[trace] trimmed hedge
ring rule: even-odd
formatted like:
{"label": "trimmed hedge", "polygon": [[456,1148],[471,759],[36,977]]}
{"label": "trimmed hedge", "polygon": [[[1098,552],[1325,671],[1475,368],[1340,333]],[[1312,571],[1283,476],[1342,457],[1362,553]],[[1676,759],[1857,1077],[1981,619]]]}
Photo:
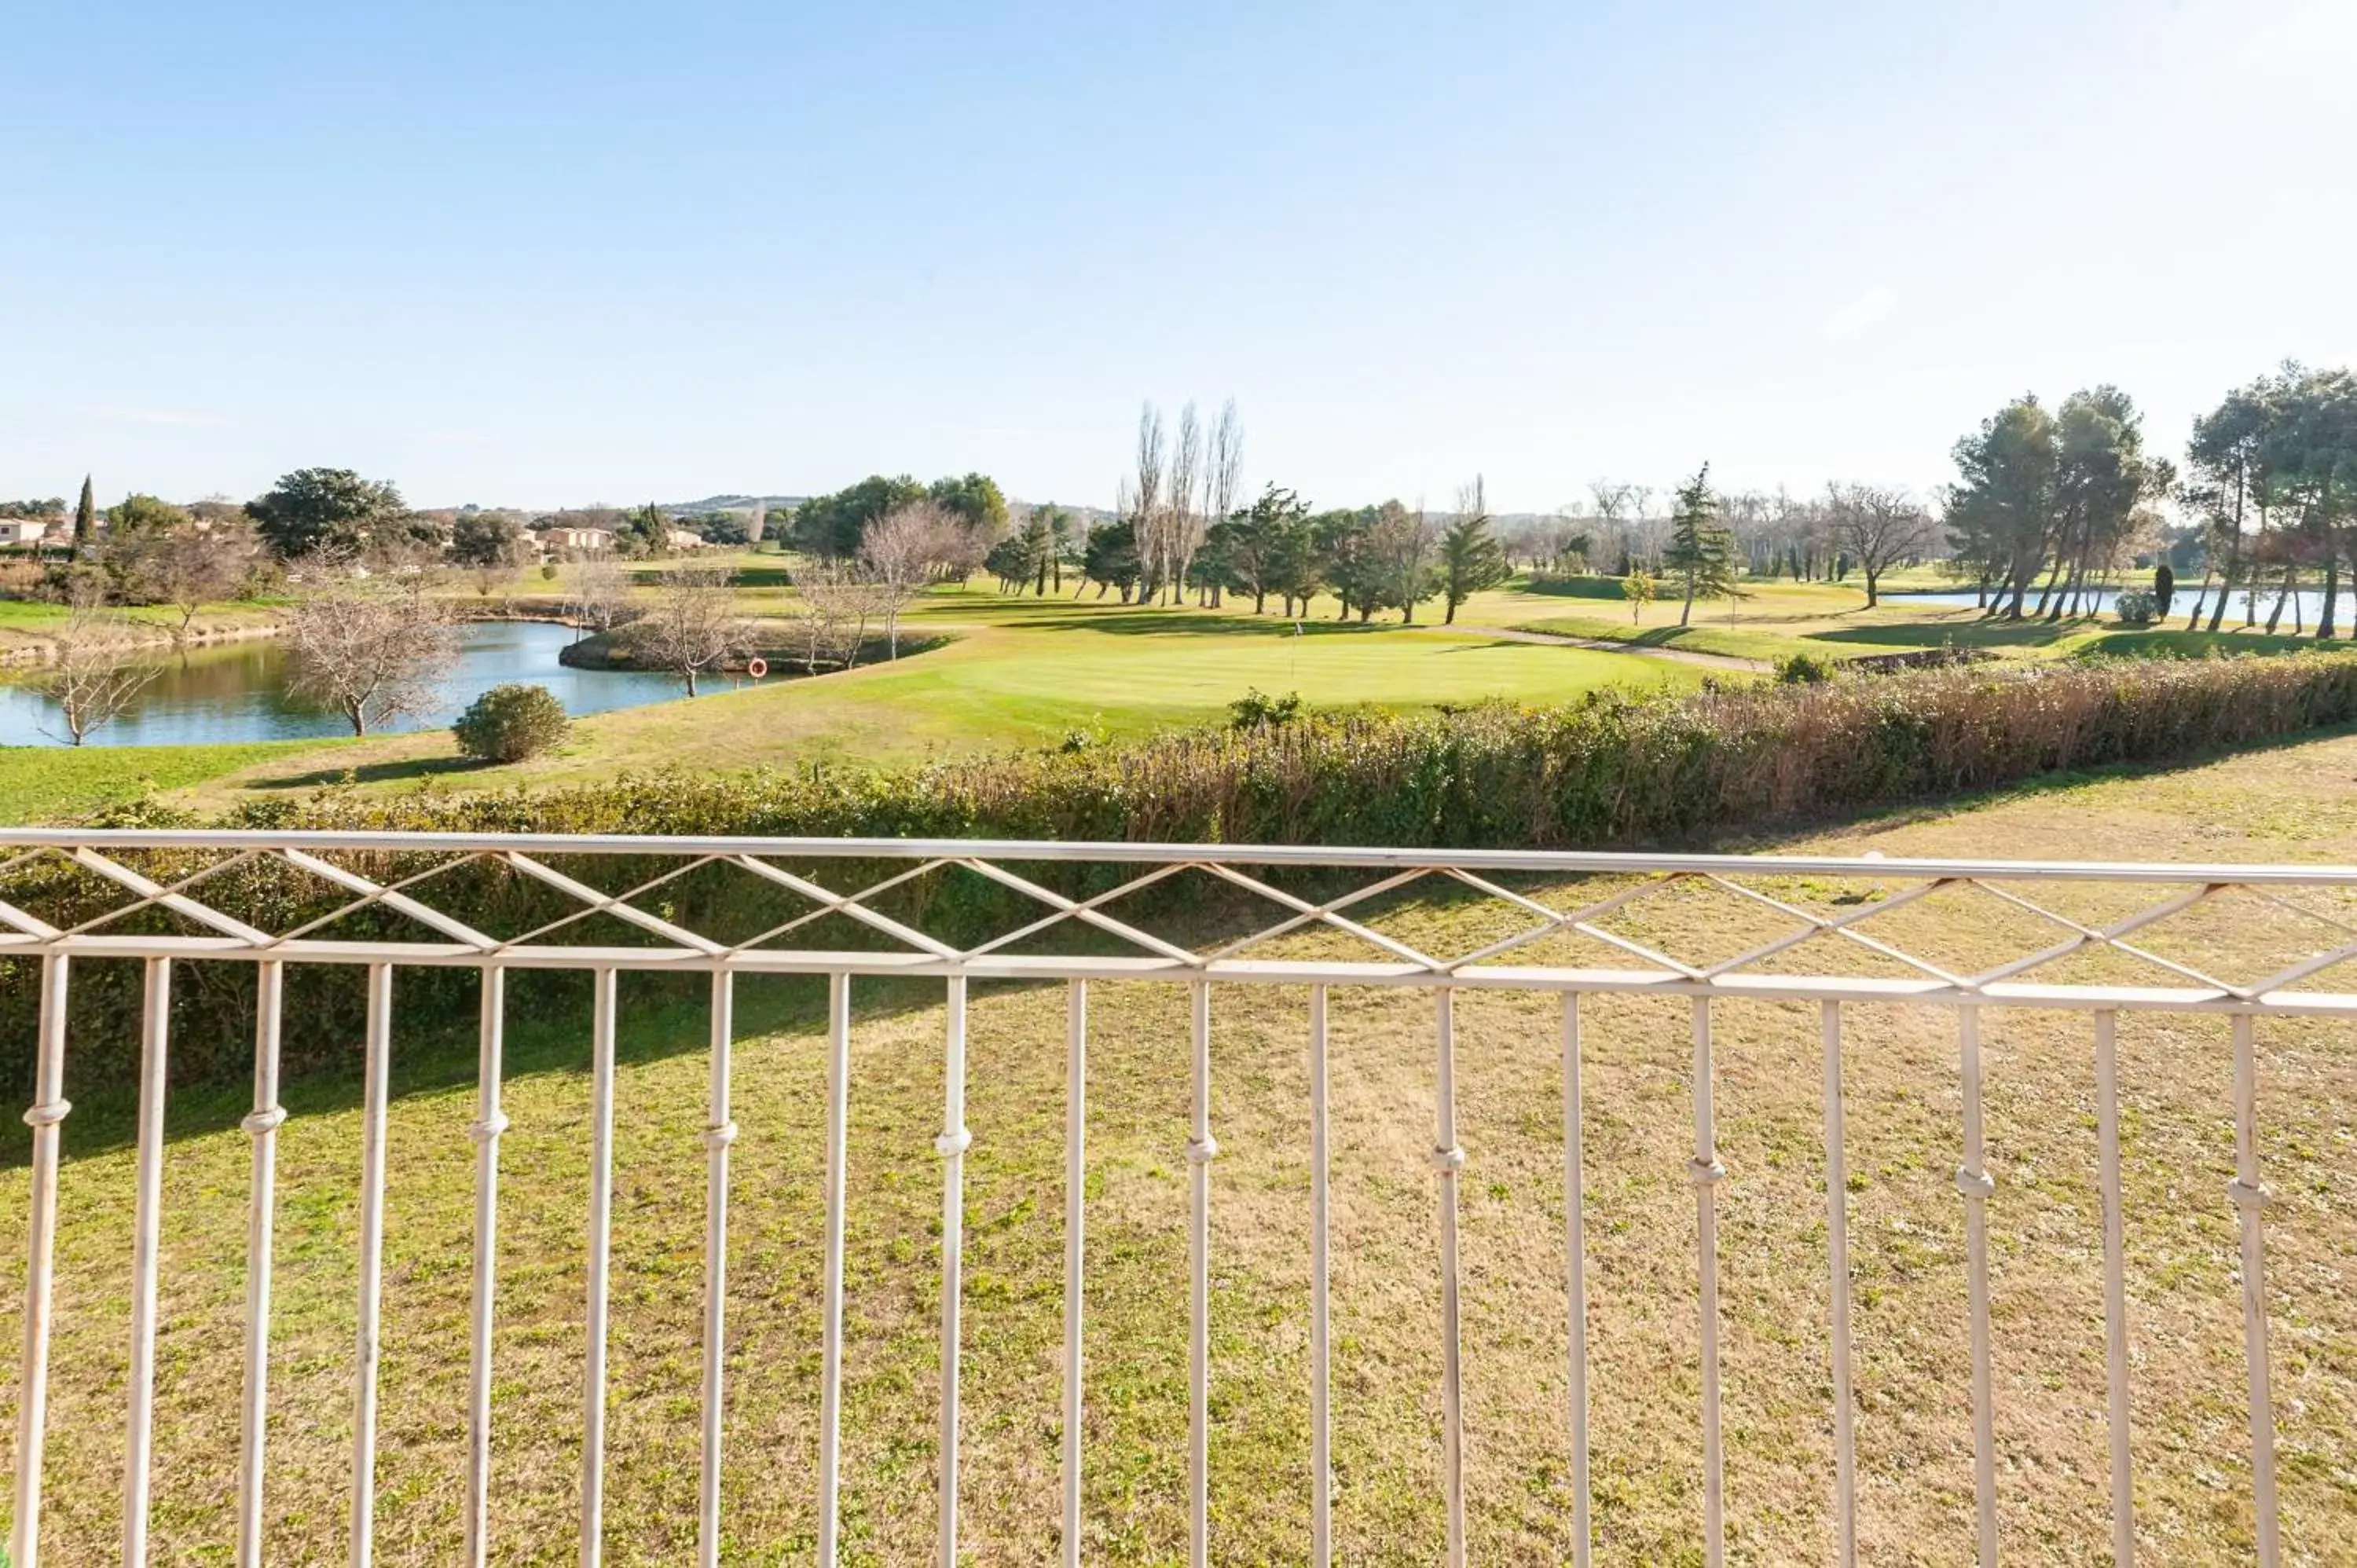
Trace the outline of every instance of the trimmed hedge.
{"label": "trimmed hedge", "polygon": [[[1992,787],[2053,771],[2181,758],[2357,720],[2357,660],[2336,654],[1945,669],[1801,685],[1756,684],[1674,698],[1608,694],[1545,710],[1494,705],[1416,717],[1371,714],[1168,736],[1126,746],[1000,755],[897,772],[771,772],[724,779],[663,773],[539,793],[365,797],[345,792],[248,805],[220,820],[221,826],[814,836],[934,837],[1579,848],[1676,843]],[[242,963],[180,966],[192,979],[176,985],[175,1079],[231,1079],[250,1070],[252,977]],[[137,966],[108,963],[77,969],[75,1076],[119,1073],[136,1048]],[[666,914],[738,940],[807,907],[739,872],[715,868],[664,889]],[[307,990],[286,1009],[292,1068],[347,1063],[358,1036],[358,978],[300,966],[289,978]],[[529,878],[480,865],[437,881],[436,906],[502,937],[568,912],[573,907]],[[967,873],[909,888],[894,911],[949,937],[996,929],[1038,906]],[[274,929],[329,908],[318,890],[242,870],[207,886],[207,896]],[[33,1027],[33,965],[0,962],[0,1075],[27,1085]],[[17,873],[0,895],[67,925],[102,908],[62,872]],[[466,1017],[474,986],[464,972],[404,971],[404,1020]],[[617,858],[598,865],[598,883],[616,891],[671,863]],[[1038,874],[1075,894],[1108,885],[1108,868],[1072,865]],[[113,813],[104,825],[182,824],[190,819],[148,807]],[[863,886],[872,867],[834,863],[817,874],[832,886]],[[350,918],[337,934],[410,929],[377,912]],[[377,874],[401,875],[402,856],[384,856]],[[852,946],[861,928],[823,939]]]}

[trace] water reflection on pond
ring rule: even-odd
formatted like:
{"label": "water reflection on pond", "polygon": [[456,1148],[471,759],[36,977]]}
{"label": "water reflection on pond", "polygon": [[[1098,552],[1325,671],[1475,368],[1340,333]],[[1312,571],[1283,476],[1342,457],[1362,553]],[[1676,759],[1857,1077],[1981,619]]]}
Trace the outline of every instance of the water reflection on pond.
{"label": "water reflection on pond", "polygon": [[[89,737],[92,746],[179,745],[347,736],[350,727],[339,715],[298,705],[285,695],[285,653],[275,639],[258,639],[191,649],[184,659],[162,649],[146,657],[160,671],[121,717]],[[479,622],[461,628],[461,655],[443,684],[437,712],[398,726],[408,730],[446,726],[483,691],[509,682],[544,685],[576,716],[683,696],[683,684],[673,677],[650,672],[573,669],[558,663],[559,651],[576,636],[567,626],[540,622]],[[34,671],[21,671],[0,685],[0,745],[49,745],[65,733],[53,703],[21,682]]]}

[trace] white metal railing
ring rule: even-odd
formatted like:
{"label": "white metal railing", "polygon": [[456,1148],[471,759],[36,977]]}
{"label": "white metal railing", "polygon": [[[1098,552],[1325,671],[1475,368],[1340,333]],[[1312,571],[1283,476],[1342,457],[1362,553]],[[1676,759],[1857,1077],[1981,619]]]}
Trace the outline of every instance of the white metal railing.
{"label": "white metal railing", "polygon": [[[2086,1015],[2095,1051],[2115,1560],[2133,1562],[2135,1532],[2115,1021],[2124,1010],[2221,1015],[2233,1045],[2234,1176],[2227,1196],[2239,1213],[2251,1511],[2257,1561],[2279,1562],[2253,1033],[2258,1018],[2357,1015],[2357,995],[2302,984],[2357,953],[2357,868],[2023,863],[942,841],[0,830],[0,957],[38,961],[38,1028],[11,1550],[18,1568],[38,1563],[69,993],[76,959],[145,961],[123,1556],[145,1561],[170,993],[176,964],[251,962],[258,977],[236,1562],[261,1562],[279,1055],[289,964],[363,965],[367,972],[358,1342],[354,1387],[350,1560],[371,1562],[386,1122],[395,967],[464,967],[481,974],[478,1144],[464,1504],[465,1562],[488,1552],[505,974],[511,968],[587,970],[593,976],[589,1230],[579,1530],[581,1562],[601,1559],[617,976],[622,970],[706,972],[711,983],[697,1561],[717,1563],[725,1500],[720,1487],[731,1120],[732,983],[737,974],[822,973],[829,979],[818,1556],[832,1563],[839,1532],[851,987],[856,977],[931,975],[945,983],[945,1101],[937,1144],[942,1167],[938,1563],[955,1568],[959,1520],[959,1375],[967,983],[974,979],[1061,981],[1068,990],[1063,1281],[1061,1561],[1080,1562],[1089,986],[1156,980],[1190,986],[1188,1516],[1195,1565],[1211,1556],[1211,995],[1214,986],[1306,985],[1308,994],[1311,1492],[1313,1561],[1334,1557],[1330,1446],[1328,993],[1331,986],[1410,986],[1433,993],[1447,1559],[1467,1560],[1457,1187],[1455,995],[1461,990],[1560,993],[1571,1506],[1564,1528],[1574,1561],[1590,1557],[1586,1241],[1583,1231],[1581,998],[1646,993],[1688,999],[1694,1136],[1687,1173],[1695,1190],[1705,1560],[1723,1562],[1728,1500],[1723,1488],[1713,1004],[1727,997],[1815,1004],[1821,1012],[1836,1561],[1858,1550],[1842,1044],[1845,1004],[1878,1002],[1952,1010],[1957,1024],[1976,1540],[1993,1564],[1998,1535],[1984,1129],[1982,1013],[2029,1006]],[[2223,979],[2131,940],[2205,902],[2234,891],[2319,921],[2337,939],[2244,983]],[[1926,897],[1976,888],[2056,933],[2054,940],[1964,973],[1911,951],[1867,924]],[[1696,961],[1605,923],[1681,886],[1729,895],[1791,929],[1718,961]],[[719,865],[754,877],[807,909],[747,940],[716,940],[635,902],[689,872]],[[1039,906],[1039,916],[982,941],[945,940],[888,910],[893,890],[946,867],[984,877]],[[1427,953],[1351,916],[1420,884],[1477,897],[1524,924],[1459,954]],[[1197,949],[1114,916],[1109,907],[1185,870],[1216,878],[1278,918],[1237,925]],[[464,865],[493,868],[566,901],[569,913],[502,939],[434,902],[436,880]],[[328,912],[271,930],[216,895],[231,871],[296,871],[340,896]],[[7,899],[59,868],[120,893],[64,925]],[[2074,955],[2109,954],[2155,971],[2168,983],[2086,985],[2031,978],[2032,972]],[[1614,969],[1502,962],[1566,931],[1617,949],[1629,961]],[[1785,953],[1820,938],[1904,973],[1779,972]],[[547,864],[550,859],[626,855],[664,869],[607,894]],[[2126,910],[2099,926],[2047,906],[2061,885],[2103,885],[2126,897]],[[829,916],[860,922],[877,944],[842,951],[791,944],[795,932]],[[1114,869],[1085,897],[1010,868],[1071,862]],[[1339,932],[1374,955],[1265,955],[1291,934]],[[411,935],[344,940],[322,933],[359,911],[397,915]],[[642,946],[565,942],[580,919],[599,913],[630,924]],[[1043,933],[1081,928],[1103,950],[1082,953],[1017,951]],[[872,886],[849,894],[826,887],[815,867],[885,865]],[[167,910],[200,934],[107,929],[146,909]],[[1788,888],[1802,879],[1848,890],[1813,909]],[[1300,873],[1351,881],[1317,897],[1285,885]]]}

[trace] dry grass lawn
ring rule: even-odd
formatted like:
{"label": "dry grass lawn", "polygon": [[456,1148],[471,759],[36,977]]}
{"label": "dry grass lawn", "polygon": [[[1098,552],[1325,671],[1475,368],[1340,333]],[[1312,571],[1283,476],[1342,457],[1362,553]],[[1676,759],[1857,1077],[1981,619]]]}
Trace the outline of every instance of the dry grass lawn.
{"label": "dry grass lawn", "polygon": [[[1863,1559],[1953,1564],[1971,1555],[1969,1417],[1953,1016],[1853,1008],[1846,1053]],[[2171,1564],[2252,1557],[2225,1029],[2221,1023],[2126,1016],[2119,1025],[2141,1557]],[[1700,1563],[1701,1491],[1687,1007],[1663,1000],[1592,998],[1586,1006],[1596,1529],[1599,1562]],[[2008,1562],[2083,1563],[2107,1551],[2105,1383],[2091,1041],[2084,1020],[1992,1012],[1986,1026],[2000,1511]],[[1337,993],[1333,1022],[1337,1544],[1346,1561],[1429,1563],[1441,1535],[1431,997]],[[1830,1373],[1818,1021],[1814,1006],[1721,1004],[1717,1012],[1730,1556],[1742,1563],[1824,1563],[1831,1558]],[[1094,988],[1091,1054],[1085,1556],[1112,1563],[1184,1562],[1186,1000],[1169,985]],[[1469,993],[1458,999],[1470,1530],[1481,1563],[1568,1558],[1560,1090],[1554,1000]],[[972,1021],[963,1431],[965,1554],[974,1563],[1039,1563],[1056,1552],[1063,1121],[1061,988],[977,988]],[[1308,1553],[1306,996],[1224,987],[1215,998],[1215,1561],[1298,1563]],[[937,991],[856,986],[845,1419],[846,1563],[920,1564],[933,1522],[941,1016]],[[808,1561],[813,1545],[824,1070],[813,988],[741,982],[731,1273],[726,1562]],[[623,989],[608,1502],[608,1562],[688,1562],[694,1538],[704,1154],[702,1010]],[[2260,1030],[2268,1260],[2288,1562],[2357,1563],[2357,1057],[2343,1027],[2272,1021]],[[564,1007],[517,1008],[504,1146],[492,1507],[499,1562],[571,1562],[581,1420],[587,1046]],[[404,1045],[392,1114],[378,1561],[444,1563],[457,1556],[473,1149],[469,1048],[442,1040]],[[1810,848],[2111,859],[2357,860],[2357,737],[2248,755],[2200,768],[2026,793],[1808,839]],[[269,1489],[270,1561],[339,1562],[344,1550],[360,1116],[347,1087],[307,1084],[282,1136]],[[168,1151],[155,1560],[225,1562],[231,1540],[248,1145],[236,1096],[186,1096]],[[121,1523],[132,1158],[102,1086],[69,1083],[45,1561],[101,1562]],[[2315,934],[2252,909],[2222,908],[2159,943],[2171,956],[2253,969]],[[1629,918],[1625,929],[1694,952],[1735,950],[1756,928],[1724,899],[1678,895]],[[1892,932],[1956,957],[2024,939],[1994,900],[1925,909]],[[1469,949],[1492,917],[1432,904],[1403,904],[1383,929]],[[0,1254],[22,1256],[26,1178],[20,1133],[0,1175]]]}

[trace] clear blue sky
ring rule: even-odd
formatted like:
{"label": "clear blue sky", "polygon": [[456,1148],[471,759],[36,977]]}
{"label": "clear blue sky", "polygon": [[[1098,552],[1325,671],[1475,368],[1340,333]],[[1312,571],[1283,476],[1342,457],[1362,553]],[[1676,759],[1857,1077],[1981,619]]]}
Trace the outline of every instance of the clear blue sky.
{"label": "clear blue sky", "polygon": [[1319,503],[1448,495],[1478,469],[1501,510],[1552,509],[1602,475],[1666,485],[1706,457],[1727,485],[1813,489],[1830,477],[1937,485],[1953,438],[2010,394],[2117,381],[2172,451],[2195,411],[2283,359],[2357,360],[2357,220],[2350,199],[2357,7],[2347,0],[2011,0],[1794,5],[517,4],[26,0],[1,14],[0,496],[99,491],[252,495],[287,467],[335,464],[397,480],[414,503],[536,505],[832,489],[872,471],[991,471],[1017,497],[1108,503],[1141,400],[1239,399],[1248,432],[1247,480],[1291,483]]}

